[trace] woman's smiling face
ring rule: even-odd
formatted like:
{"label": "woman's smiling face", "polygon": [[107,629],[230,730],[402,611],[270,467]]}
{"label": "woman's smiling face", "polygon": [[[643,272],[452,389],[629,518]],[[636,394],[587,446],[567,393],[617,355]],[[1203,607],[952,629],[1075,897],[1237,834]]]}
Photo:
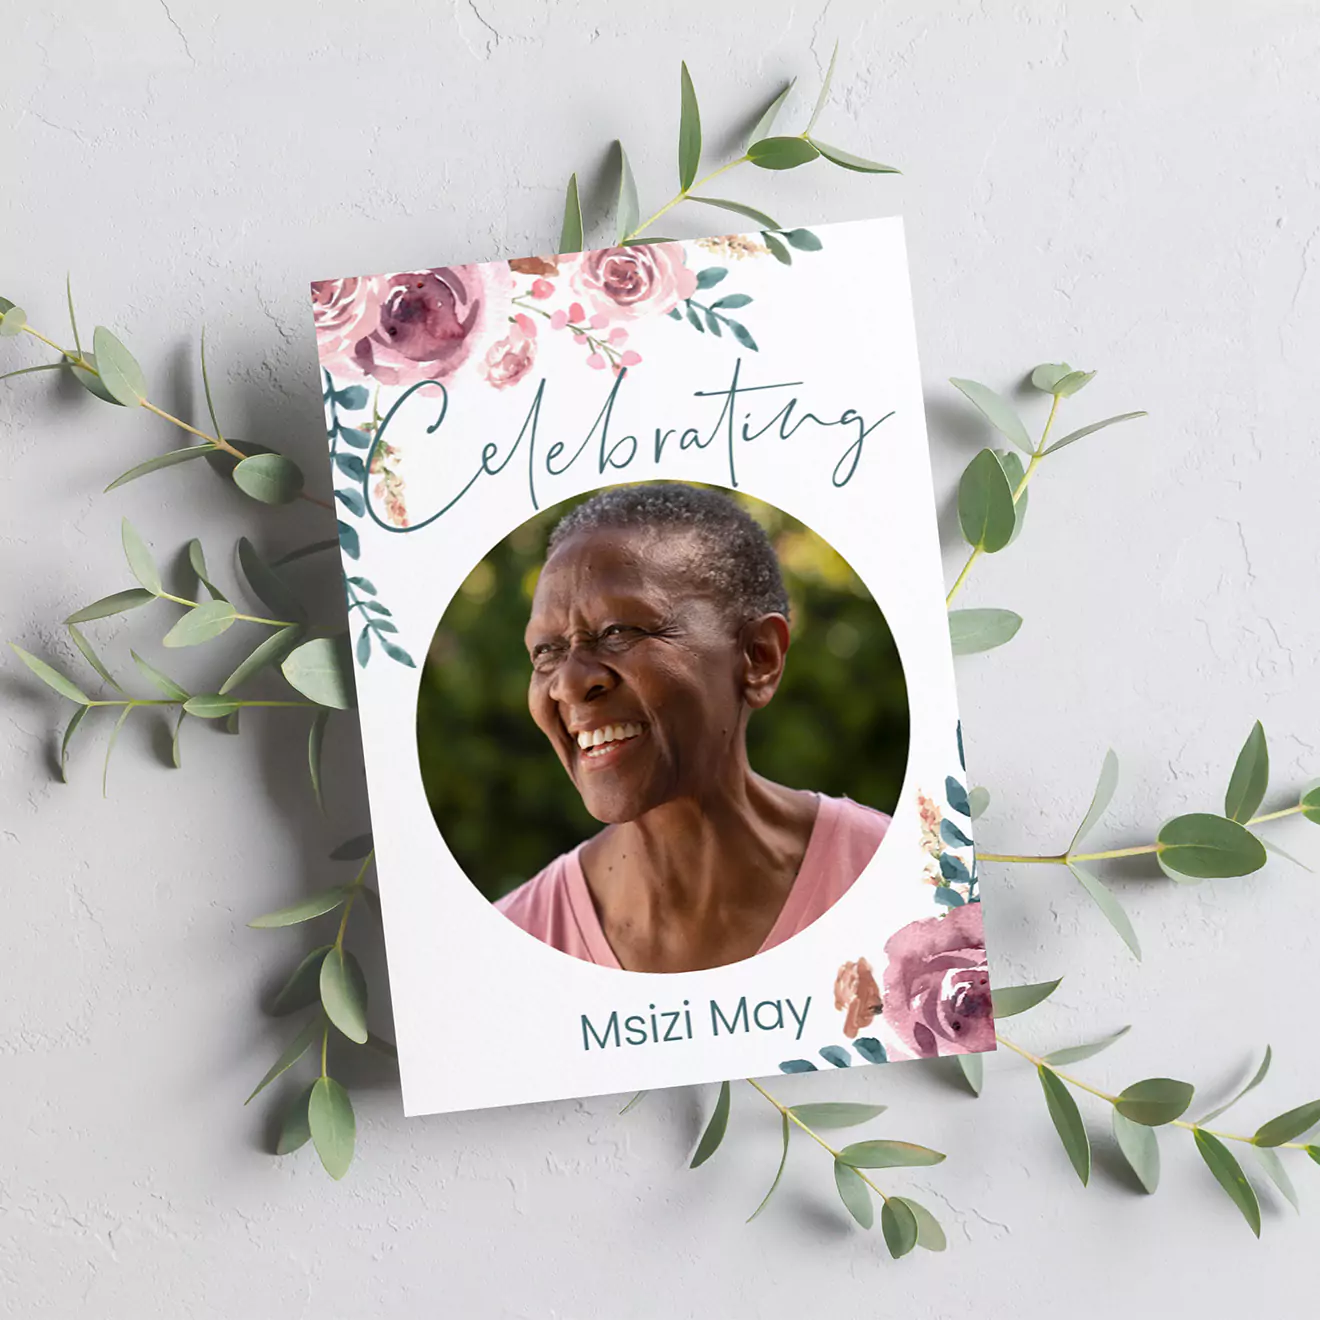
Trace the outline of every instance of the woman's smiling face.
{"label": "woman's smiling face", "polygon": [[606,824],[630,821],[667,801],[706,794],[735,764],[743,739],[745,655],[739,630],[726,605],[701,584],[699,539],[690,532],[660,532],[644,528],[601,528],[573,533],[556,547],[538,578],[525,637],[532,664],[528,708],[552,744],[591,814]]}

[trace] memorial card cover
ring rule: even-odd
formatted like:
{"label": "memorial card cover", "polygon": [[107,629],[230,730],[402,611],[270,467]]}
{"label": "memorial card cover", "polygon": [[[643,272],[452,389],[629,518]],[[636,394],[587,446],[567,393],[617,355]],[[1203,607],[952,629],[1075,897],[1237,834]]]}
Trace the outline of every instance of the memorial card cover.
{"label": "memorial card cover", "polygon": [[994,1049],[991,1003],[901,221],[889,219],[320,280],[312,294],[405,1112],[417,1114]]}

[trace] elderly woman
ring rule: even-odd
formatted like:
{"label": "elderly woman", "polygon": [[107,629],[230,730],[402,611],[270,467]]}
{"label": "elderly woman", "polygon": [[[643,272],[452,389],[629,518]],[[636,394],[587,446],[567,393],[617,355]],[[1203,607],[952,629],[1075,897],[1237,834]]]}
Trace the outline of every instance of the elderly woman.
{"label": "elderly woman", "polygon": [[723,492],[680,484],[652,483],[606,489],[570,512],[555,528],[536,588],[525,638],[531,662],[529,708],[591,813],[605,828],[496,904],[520,928],[566,953],[602,966],[648,972],[682,972],[722,966],[772,948],[805,928],[835,903],[869,863],[888,825],[888,816],[850,801],[786,787],[757,775],[748,762],[745,733],[751,714],[770,704],[782,679],[789,647],[788,601],[775,551],[760,526]]}

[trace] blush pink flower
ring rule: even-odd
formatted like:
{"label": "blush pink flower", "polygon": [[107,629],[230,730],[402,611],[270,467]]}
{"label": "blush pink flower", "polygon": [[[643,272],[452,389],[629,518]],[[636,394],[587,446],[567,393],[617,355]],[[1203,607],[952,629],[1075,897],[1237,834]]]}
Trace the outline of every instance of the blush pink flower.
{"label": "blush pink flower", "polygon": [[979,1052],[995,1048],[990,986],[983,940],[980,903],[954,908],[948,915],[917,920],[898,931],[884,945],[888,961],[883,978],[883,1017],[906,1047],[917,1056]]}
{"label": "blush pink flower", "polygon": [[482,376],[496,389],[504,389],[516,384],[530,371],[535,359],[536,344],[534,338],[526,334],[520,323],[510,324],[508,335],[492,344],[481,363]]}
{"label": "blush pink flower", "polygon": [[604,318],[600,324],[667,312],[696,291],[696,274],[686,267],[683,248],[681,244],[639,245],[585,252],[573,269],[570,280],[573,290],[584,297],[594,310],[591,325],[597,326],[596,316]]}
{"label": "blush pink flower", "polygon": [[334,375],[357,371],[352,355],[356,343],[375,329],[378,321],[381,296],[374,277],[350,277],[313,282],[310,286],[318,351],[322,365]]}

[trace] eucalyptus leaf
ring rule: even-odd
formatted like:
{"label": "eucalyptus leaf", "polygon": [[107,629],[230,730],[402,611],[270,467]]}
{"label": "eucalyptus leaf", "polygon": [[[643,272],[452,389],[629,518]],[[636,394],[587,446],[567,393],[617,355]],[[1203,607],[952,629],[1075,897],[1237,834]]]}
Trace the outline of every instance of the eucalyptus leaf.
{"label": "eucalyptus leaf", "polygon": [[206,330],[203,324],[200,336],[199,351],[200,369],[204,390],[204,395],[210,419],[217,437],[221,437],[222,433],[218,420],[210,386],[206,354]]}
{"label": "eucalyptus leaf", "polygon": [[1012,450],[995,450],[995,454],[1003,469],[1011,491],[1014,495],[1014,527],[1008,541],[1009,546],[1020,537],[1029,503],[1030,490],[1023,484],[1025,476],[1025,467],[1019,454]]}
{"label": "eucalyptus leaf", "polygon": [[321,708],[315,714],[309,731],[308,742],[308,757],[309,775],[315,800],[319,808],[324,812],[324,803],[321,774],[321,762],[325,730],[330,717],[330,710]]}
{"label": "eucalyptus leaf", "polygon": [[1042,392],[1052,394],[1056,384],[1070,373],[1073,369],[1067,363],[1047,364],[1038,365],[1032,372],[1030,378],[1032,385]]}
{"label": "eucalyptus leaf", "polygon": [[260,929],[280,928],[302,923],[337,909],[345,902],[350,892],[350,886],[335,886],[288,906],[260,916],[248,923],[249,927]]}
{"label": "eucalyptus leaf", "polygon": [[144,588],[131,588],[102,598],[76,611],[63,621],[67,624],[75,624],[120,614],[139,607],[156,598],[154,593]]}
{"label": "eucalyptus leaf", "polygon": [[160,572],[149,550],[126,517],[121,524],[121,536],[124,553],[131,571],[142,587],[157,597],[162,594],[163,588]]}
{"label": "eucalyptus leaf", "polygon": [[309,556],[329,550],[338,549],[340,545],[339,538],[316,541],[295,549],[282,556],[273,563],[272,568],[280,568]]}
{"label": "eucalyptus leaf", "polygon": [[1128,916],[1112,893],[1099,878],[1077,863],[1067,862],[1068,869],[1090,897],[1139,962],[1142,956],[1139,938]]}
{"label": "eucalyptus leaf", "polygon": [[1268,786],[1269,764],[1267,740],[1261,722],[1256,720],[1237,758],[1225,799],[1225,815],[1231,820],[1244,824],[1254,816],[1264,798]]}
{"label": "eucalyptus leaf", "polygon": [[843,1162],[854,1167],[865,1168],[923,1167],[940,1163],[946,1158],[944,1154],[926,1147],[903,1141],[877,1139],[853,1143],[843,1148],[838,1154],[838,1158]]}
{"label": "eucalyptus leaf", "polygon": [[1276,843],[1262,836],[1258,836],[1263,847],[1269,852],[1297,866],[1304,871],[1314,874],[1314,869],[1286,850]]}
{"label": "eucalyptus leaf", "polygon": [[1109,748],[1105,755],[1093,797],[1085,815],[1068,847],[1067,853],[1071,854],[1080,842],[1098,822],[1110,804],[1119,779],[1119,762],[1113,750]]}
{"label": "eucalyptus leaf", "polygon": [[237,550],[239,563],[250,586],[259,599],[283,621],[303,622],[306,618],[306,612],[298,599],[284,581],[264,559],[248,539],[244,537],[238,541]]}
{"label": "eucalyptus leaf", "polygon": [[1259,1147],[1254,1150],[1255,1156],[1268,1177],[1279,1191],[1289,1202],[1295,1210],[1300,1211],[1300,1202],[1294,1185],[1277,1152],[1273,1148]]}
{"label": "eucalyptus leaf", "polygon": [[715,1106],[690,1163],[690,1168],[696,1168],[705,1163],[715,1152],[723,1140],[727,1130],[731,1102],[730,1083],[726,1080],[721,1085]]}
{"label": "eucalyptus leaf", "polygon": [[681,105],[678,153],[680,191],[686,193],[693,183],[699,168],[702,146],[702,134],[698,101],[686,62],[681,63]]}
{"label": "eucalyptus leaf", "polygon": [[232,604],[223,600],[213,600],[198,605],[188,610],[162,638],[162,645],[169,648],[179,648],[201,644],[218,636],[232,626],[236,618],[236,612]]}
{"label": "eucalyptus leaf", "polygon": [[840,1129],[865,1123],[886,1111],[887,1106],[850,1102],[823,1102],[798,1105],[791,1108],[792,1114],[808,1127],[819,1130]]}
{"label": "eucalyptus leaf", "polygon": [[969,463],[960,480],[958,495],[959,523],[965,539],[973,548],[989,553],[994,553],[1004,548],[1012,537],[1015,525],[1015,511],[1011,488],[1003,467],[992,449],[982,449]]}
{"label": "eucalyptus leaf", "polygon": [[1048,1068],[1042,1065],[1037,1070],[1045,1096],[1048,1110],[1070,1162],[1083,1185],[1088,1185],[1091,1169],[1091,1149],[1089,1139],[1075,1100],[1064,1082]]}
{"label": "eucalyptus leaf", "polygon": [[1052,1052],[1044,1056],[1044,1062],[1054,1067],[1063,1066],[1093,1057],[1123,1038],[1131,1030],[1130,1026],[1124,1026],[1116,1032],[1097,1041],[1081,1045],[1063,1048]]}
{"label": "eucalyptus leaf", "polygon": [[14,644],[10,643],[11,648],[31,671],[45,684],[61,695],[83,706],[87,706],[91,699],[69,678],[49,664]]}
{"label": "eucalyptus leaf", "polygon": [[1171,819],[1159,830],[1157,859],[1162,869],[1175,880],[1237,877],[1255,872],[1265,864],[1267,857],[1264,847],[1245,827],[1226,818],[1205,813],[1192,813]]}
{"label": "eucalyptus leaf", "polygon": [[274,505],[287,504],[296,499],[303,490],[305,479],[301,469],[293,461],[278,453],[265,453],[244,458],[235,465],[231,479],[247,495],[261,502]]}
{"label": "eucalyptus leaf", "polygon": [[66,728],[61,742],[60,755],[60,771],[63,782],[68,783],[67,766],[69,747],[78,728],[89,711],[90,707],[80,706],[74,712]]}
{"label": "eucalyptus leaf", "polygon": [[1263,1147],[1276,1147],[1295,1140],[1308,1132],[1320,1122],[1320,1100],[1314,1100],[1283,1113],[1260,1127],[1253,1137],[1254,1144]]}
{"label": "eucalyptus leaf", "polygon": [[1064,436],[1044,450],[1042,457],[1047,456],[1087,436],[1112,425],[1149,415],[1144,411],[1136,411],[1111,417],[1078,429]]}
{"label": "eucalyptus leaf", "polygon": [[133,706],[125,706],[113,726],[107,742],[103,764],[102,783],[102,794],[103,798],[107,796],[108,786],[108,771],[113,751],[116,745],[119,734],[133,710]]}
{"label": "eucalyptus leaf", "polygon": [[190,567],[200,583],[205,586],[213,600],[227,600],[226,596],[213,582],[210,578],[202,545],[199,539],[194,538],[188,543],[187,552]]}
{"label": "eucalyptus leaf", "polygon": [[0,337],[13,337],[21,334],[27,323],[26,312],[20,307],[12,305],[0,315]]}
{"label": "eucalyptus leaf", "polygon": [[1113,1133],[1120,1151],[1147,1193],[1152,1194],[1158,1189],[1160,1173],[1160,1160],[1158,1139],[1154,1128],[1132,1122],[1115,1109],[1111,1113]]}
{"label": "eucalyptus leaf", "polygon": [[369,855],[373,849],[373,835],[368,832],[351,838],[345,841],[332,850],[329,855],[330,860],[359,860]]}
{"label": "eucalyptus leaf", "polygon": [[826,159],[835,165],[854,172],[877,174],[897,174],[901,172],[897,168],[870,160],[823,141],[816,136],[810,139],[811,145]]}
{"label": "eucalyptus leaf", "polygon": [[1022,617],[1012,611],[998,608],[974,608],[949,611],[948,619],[952,652],[955,656],[989,651],[1007,643],[1016,635],[1022,624]]}
{"label": "eucalyptus leaf", "polygon": [[1320,824],[1320,779],[1306,786],[1299,798],[1299,804],[1304,818],[1313,823]]}
{"label": "eucalyptus leaf", "polygon": [[584,246],[584,229],[577,177],[575,172],[570,177],[566,190],[564,213],[558,250],[562,253],[576,253],[582,251]]}
{"label": "eucalyptus leaf", "polygon": [[86,661],[102,680],[118,691],[125,691],[114,678],[101,660],[88,640],[74,624],[65,622],[71,638]]}
{"label": "eucalyptus leaf", "polygon": [[177,769],[181,768],[181,731],[183,723],[188,716],[186,711],[181,708],[174,726],[171,742],[171,763],[173,768]]}
{"label": "eucalyptus leaf", "polygon": [[1261,1231],[1261,1217],[1258,1199],[1235,1157],[1228,1150],[1220,1140],[1199,1128],[1195,1128],[1194,1135],[1196,1146],[1204,1161],[1220,1185],[1239,1210],[1258,1239]]}
{"label": "eucalyptus leaf", "polygon": [[916,1245],[918,1233],[916,1218],[912,1211],[901,1198],[891,1197],[882,1203],[881,1216],[881,1226],[886,1245],[892,1257],[897,1260],[912,1251]]}
{"label": "eucalyptus leaf", "polygon": [[93,337],[93,350],[97,372],[106,391],[121,405],[131,407],[139,406],[145,401],[147,388],[145,378],[139,364],[125,346],[104,326],[96,326]]}
{"label": "eucalyptus leaf", "polygon": [[244,1103],[250,1103],[262,1090],[301,1058],[311,1045],[323,1026],[323,1020],[318,1012],[307,1022],[273,1064]]}
{"label": "eucalyptus leaf", "polygon": [[762,233],[762,238],[771,254],[781,265],[792,265],[792,255],[781,240],[774,234],[767,231]]}
{"label": "eucalyptus leaf", "polygon": [[814,127],[828,100],[830,90],[838,53],[838,41],[836,40],[823,82],[809,120],[804,131],[804,135],[809,135]]}
{"label": "eucalyptus leaf", "polygon": [[808,163],[821,154],[815,146],[800,137],[781,137],[762,138],[748,148],[747,156],[750,162],[761,168],[771,170],[789,170]]}
{"label": "eucalyptus leaf", "polygon": [[111,394],[104,384],[98,371],[95,355],[84,351],[81,362],[87,365],[70,364],[71,373],[77,382],[93,396],[120,407],[120,401]]}
{"label": "eucalyptus leaf", "polygon": [[209,442],[164,453],[130,468],[105,487],[105,493],[122,486],[140,477],[159,470],[177,465],[214,452],[217,447]]}
{"label": "eucalyptus leaf", "polygon": [[188,714],[198,718],[209,719],[226,718],[239,708],[239,703],[235,700],[215,693],[193,695],[183,703],[183,708]]}
{"label": "eucalyptus leaf", "polygon": [[874,1222],[874,1212],[869,1189],[863,1178],[854,1168],[837,1158],[834,1163],[835,1182],[840,1198],[851,1216],[863,1228],[870,1229]]}
{"label": "eucalyptus leaf", "polygon": [[981,786],[975,786],[968,792],[968,801],[971,819],[975,821],[981,818],[988,808],[991,798],[989,790]]}
{"label": "eucalyptus leaf", "polygon": [[939,1222],[927,1208],[909,1197],[890,1197],[891,1201],[901,1203],[913,1215],[917,1231],[916,1245],[931,1252],[943,1252],[947,1246],[947,1238]]}
{"label": "eucalyptus leaf", "polygon": [[325,1169],[336,1181],[345,1175],[352,1162],[356,1136],[355,1120],[350,1097],[344,1087],[332,1078],[321,1076],[313,1084],[308,1104],[308,1119],[312,1142]]}
{"label": "eucalyptus leaf", "polygon": [[691,195],[687,200],[691,202],[697,202],[716,207],[738,214],[753,221],[760,227],[778,229],[778,223],[767,214],[753,207],[731,200]]}
{"label": "eucalyptus leaf", "polygon": [[297,643],[303,632],[301,626],[293,625],[274,632],[259,644],[234,670],[218,690],[221,695],[226,694],[263,670],[281,661]]}
{"label": "eucalyptus leaf", "polygon": [[968,379],[951,378],[950,382],[972,402],[991,424],[1012,443],[1028,455],[1033,455],[1033,447],[1025,426],[1016,412],[1004,398],[987,386]]}
{"label": "eucalyptus leaf", "polygon": [[984,1055],[978,1054],[959,1054],[954,1057],[964,1078],[973,1094],[979,1097],[982,1092],[984,1084]]}
{"label": "eucalyptus leaf", "polygon": [[129,652],[141,674],[169,699],[176,701],[186,701],[191,694],[175,681],[153,666],[134,651]]}
{"label": "eucalyptus leaf", "polygon": [[1073,371],[1058,380],[1051,391],[1058,398],[1070,397],[1078,392],[1088,384],[1095,376],[1096,372]]}
{"label": "eucalyptus leaf", "polygon": [[1203,1126],[1224,1113],[1262,1083],[1268,1074],[1272,1063],[1272,1047],[1267,1044],[1262,1061],[1252,1079],[1229,1100],[1202,1116],[1197,1122]]}
{"label": "eucalyptus leaf", "polygon": [[994,1018],[1000,1019],[1018,1015],[1038,1005],[1050,996],[1061,983],[1062,977],[1049,982],[992,988],[992,995]]}
{"label": "eucalyptus leaf", "polygon": [[617,142],[619,157],[619,184],[616,214],[616,240],[620,244],[637,229],[640,219],[639,204],[636,183],[628,158],[621,142]]}
{"label": "eucalyptus leaf", "polygon": [[365,977],[355,956],[340,946],[334,946],[321,962],[319,977],[321,1003],[327,1017],[339,1031],[356,1043],[365,1045],[368,1035],[366,1020],[367,1002],[367,989]]}
{"label": "eucalyptus leaf", "polygon": [[281,1016],[309,1006],[320,1000],[319,978],[321,963],[333,946],[326,944],[313,949],[300,962],[273,999],[268,1010],[272,1016]]}
{"label": "eucalyptus leaf", "polygon": [[773,98],[753,127],[748,139],[748,146],[766,138],[771,134],[774,122],[783,104],[796,82],[795,77]]}
{"label": "eucalyptus leaf", "polygon": [[761,1201],[746,1222],[751,1222],[763,1211],[773,1196],[781,1180],[786,1164],[790,1140],[790,1121],[787,1113],[782,1113],[781,1118],[781,1140],[782,1146],[780,1159],[775,1176],[769,1189]]}
{"label": "eucalyptus leaf", "polygon": [[354,704],[351,664],[345,634],[328,638],[316,638],[301,644],[286,657],[281,666],[284,677],[301,694],[317,704],[337,709],[351,709]]}
{"label": "eucalyptus leaf", "polygon": [[1151,1127],[1163,1126],[1181,1117],[1192,1101],[1195,1089],[1189,1083],[1167,1078],[1152,1078],[1140,1081],[1125,1088],[1119,1095],[1115,1104],[1116,1110],[1132,1122]]}
{"label": "eucalyptus leaf", "polygon": [[310,1139],[310,1129],[308,1117],[308,1109],[312,1086],[311,1084],[298,1093],[285,1112],[276,1146],[276,1155],[285,1155],[298,1149]]}

